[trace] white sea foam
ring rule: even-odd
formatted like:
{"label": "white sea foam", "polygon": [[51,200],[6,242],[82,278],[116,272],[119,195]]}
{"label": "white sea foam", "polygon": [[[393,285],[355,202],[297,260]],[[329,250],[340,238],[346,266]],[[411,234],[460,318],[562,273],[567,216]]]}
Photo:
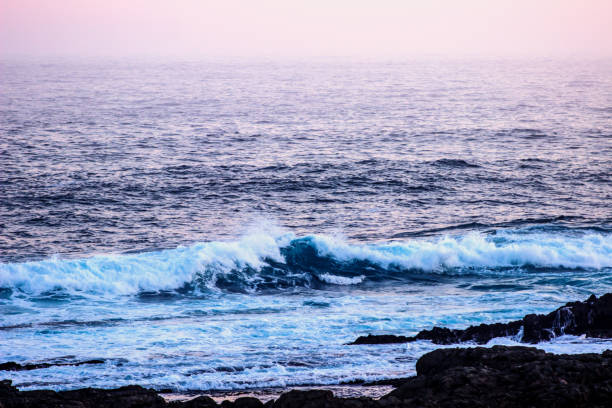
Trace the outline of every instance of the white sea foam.
{"label": "white sea foam", "polygon": [[24,292],[36,294],[59,288],[79,292],[123,294],[132,294],[144,291],[170,290],[179,288],[199,277],[204,283],[213,285],[217,275],[246,267],[258,269],[264,264],[263,259],[267,258],[282,261],[279,249],[284,237],[273,237],[261,234],[251,234],[237,241],[200,243],[192,246],[160,251],[125,255],[109,254],[80,259],[63,259],[55,257],[48,260],[0,265],[0,287],[16,288]]}
{"label": "white sea foam", "polygon": [[354,277],[345,277],[326,273],[319,275],[319,278],[324,281],[331,284],[342,285],[352,285],[361,283],[366,277],[362,275]]}
{"label": "white sea foam", "polygon": [[371,262],[383,267],[395,266],[407,269],[419,269],[425,271],[436,271],[446,268],[493,268],[531,265],[539,267],[589,268],[598,269],[612,266],[612,236],[593,233],[580,236],[556,235],[540,233],[533,234],[503,233],[496,235],[488,235],[477,233],[473,233],[458,237],[447,236],[432,240],[415,240],[373,245],[351,245],[345,240],[329,236],[320,235],[314,236],[314,243],[320,255],[333,257],[342,261],[362,260]]}
{"label": "white sea foam", "polygon": [[[175,249],[135,254],[109,254],[80,259],[53,258],[34,262],[0,264],[0,287],[17,289],[25,293],[36,294],[60,288],[69,292],[91,293],[132,294],[144,291],[174,290],[189,284],[203,285],[213,289],[219,277],[234,272],[246,286],[258,280],[257,272],[271,260],[281,263],[286,262],[281,250],[295,250],[292,246],[297,238],[291,233],[270,234],[253,232],[235,241],[221,241],[201,243]],[[327,235],[312,235],[300,239],[314,247],[319,256],[331,258],[343,262],[366,261],[384,268],[395,268],[437,272],[453,269],[477,272],[485,268],[491,269],[531,265],[536,267],[601,269],[612,267],[612,235],[593,233],[579,235],[512,232],[508,231],[492,235],[474,233],[463,236],[448,236],[425,240],[421,239],[375,244],[353,244],[344,239]],[[366,276],[346,277],[330,271],[326,271],[318,277],[329,284],[350,285],[361,283]]]}

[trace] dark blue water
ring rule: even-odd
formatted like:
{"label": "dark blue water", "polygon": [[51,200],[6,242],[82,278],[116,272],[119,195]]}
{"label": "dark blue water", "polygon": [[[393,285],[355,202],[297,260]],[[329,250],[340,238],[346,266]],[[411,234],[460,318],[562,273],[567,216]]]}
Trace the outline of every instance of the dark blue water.
{"label": "dark blue water", "polygon": [[[413,373],[415,359],[433,345],[347,347],[342,344],[363,333],[412,333],[435,324],[453,326],[510,319],[557,308],[560,303],[612,290],[612,61],[530,60],[427,60],[402,62],[327,60],[313,62],[243,61],[170,62],[150,61],[4,61],[0,70],[0,359],[25,362],[105,358],[104,366],[67,366],[9,374],[23,388],[68,388],[138,383],[159,388],[211,390],[311,384],[336,384],[345,380],[387,378]],[[570,352],[611,347],[607,342],[565,337],[542,347]]]}

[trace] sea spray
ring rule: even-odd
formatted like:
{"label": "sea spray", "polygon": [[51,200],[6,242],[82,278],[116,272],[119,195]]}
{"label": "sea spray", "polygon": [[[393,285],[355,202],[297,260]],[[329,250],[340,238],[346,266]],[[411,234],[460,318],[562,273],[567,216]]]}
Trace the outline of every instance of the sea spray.
{"label": "sea spray", "polygon": [[526,268],[579,269],[599,270],[612,267],[612,234],[590,232],[554,233],[515,231],[504,230],[496,233],[470,233],[466,235],[366,244],[352,243],[345,239],[327,235],[313,235],[298,237],[286,232],[278,235],[260,232],[253,232],[236,241],[214,241],[166,250],[133,254],[106,254],[77,259],[65,259],[58,257],[33,262],[0,264],[0,287],[28,294],[39,294],[51,291],[64,291],[68,293],[126,295],[150,291],[171,291],[186,288],[212,290],[248,291],[322,284],[355,285],[367,280],[385,281],[386,277],[400,278],[407,272],[427,274],[496,273],[519,273]]}

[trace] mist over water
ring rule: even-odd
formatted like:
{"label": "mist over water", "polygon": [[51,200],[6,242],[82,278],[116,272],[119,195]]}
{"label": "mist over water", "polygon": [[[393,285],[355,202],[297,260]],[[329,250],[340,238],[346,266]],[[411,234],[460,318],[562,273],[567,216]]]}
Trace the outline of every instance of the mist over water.
{"label": "mist over water", "polygon": [[[54,367],[8,374],[20,388],[140,385],[177,390],[240,389],[381,379],[413,374],[416,358],[437,346],[422,341],[408,345],[348,346],[343,344],[367,333],[413,334],[432,325],[455,327],[520,318],[526,314],[549,312],[564,303],[612,291],[612,62],[527,60],[373,62],[332,60],[316,62],[107,62],[1,63],[0,75],[0,362],[71,362],[104,358],[104,364]],[[609,341],[564,336],[539,346],[557,352],[597,351],[612,347]]]}

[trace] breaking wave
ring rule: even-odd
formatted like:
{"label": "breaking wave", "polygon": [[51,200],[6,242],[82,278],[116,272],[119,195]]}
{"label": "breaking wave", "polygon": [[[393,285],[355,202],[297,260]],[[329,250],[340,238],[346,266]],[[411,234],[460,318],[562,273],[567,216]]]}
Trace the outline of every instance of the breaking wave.
{"label": "breaking wave", "polygon": [[127,295],[164,292],[227,291],[250,292],[270,289],[275,290],[302,286],[316,288],[332,285],[352,285],[436,274],[495,273],[505,272],[520,273],[534,268],[599,270],[612,267],[612,234],[593,232],[537,232],[526,230],[503,230],[492,233],[471,233],[464,235],[364,244],[354,244],[340,237],[325,235],[311,235],[298,237],[290,233],[275,234],[259,233],[249,234],[236,241],[207,242],[166,250],[133,254],[107,254],[78,259],[65,259],[57,257],[39,261],[0,264],[0,288],[11,293],[38,295],[58,291],[70,294],[100,294]]}

